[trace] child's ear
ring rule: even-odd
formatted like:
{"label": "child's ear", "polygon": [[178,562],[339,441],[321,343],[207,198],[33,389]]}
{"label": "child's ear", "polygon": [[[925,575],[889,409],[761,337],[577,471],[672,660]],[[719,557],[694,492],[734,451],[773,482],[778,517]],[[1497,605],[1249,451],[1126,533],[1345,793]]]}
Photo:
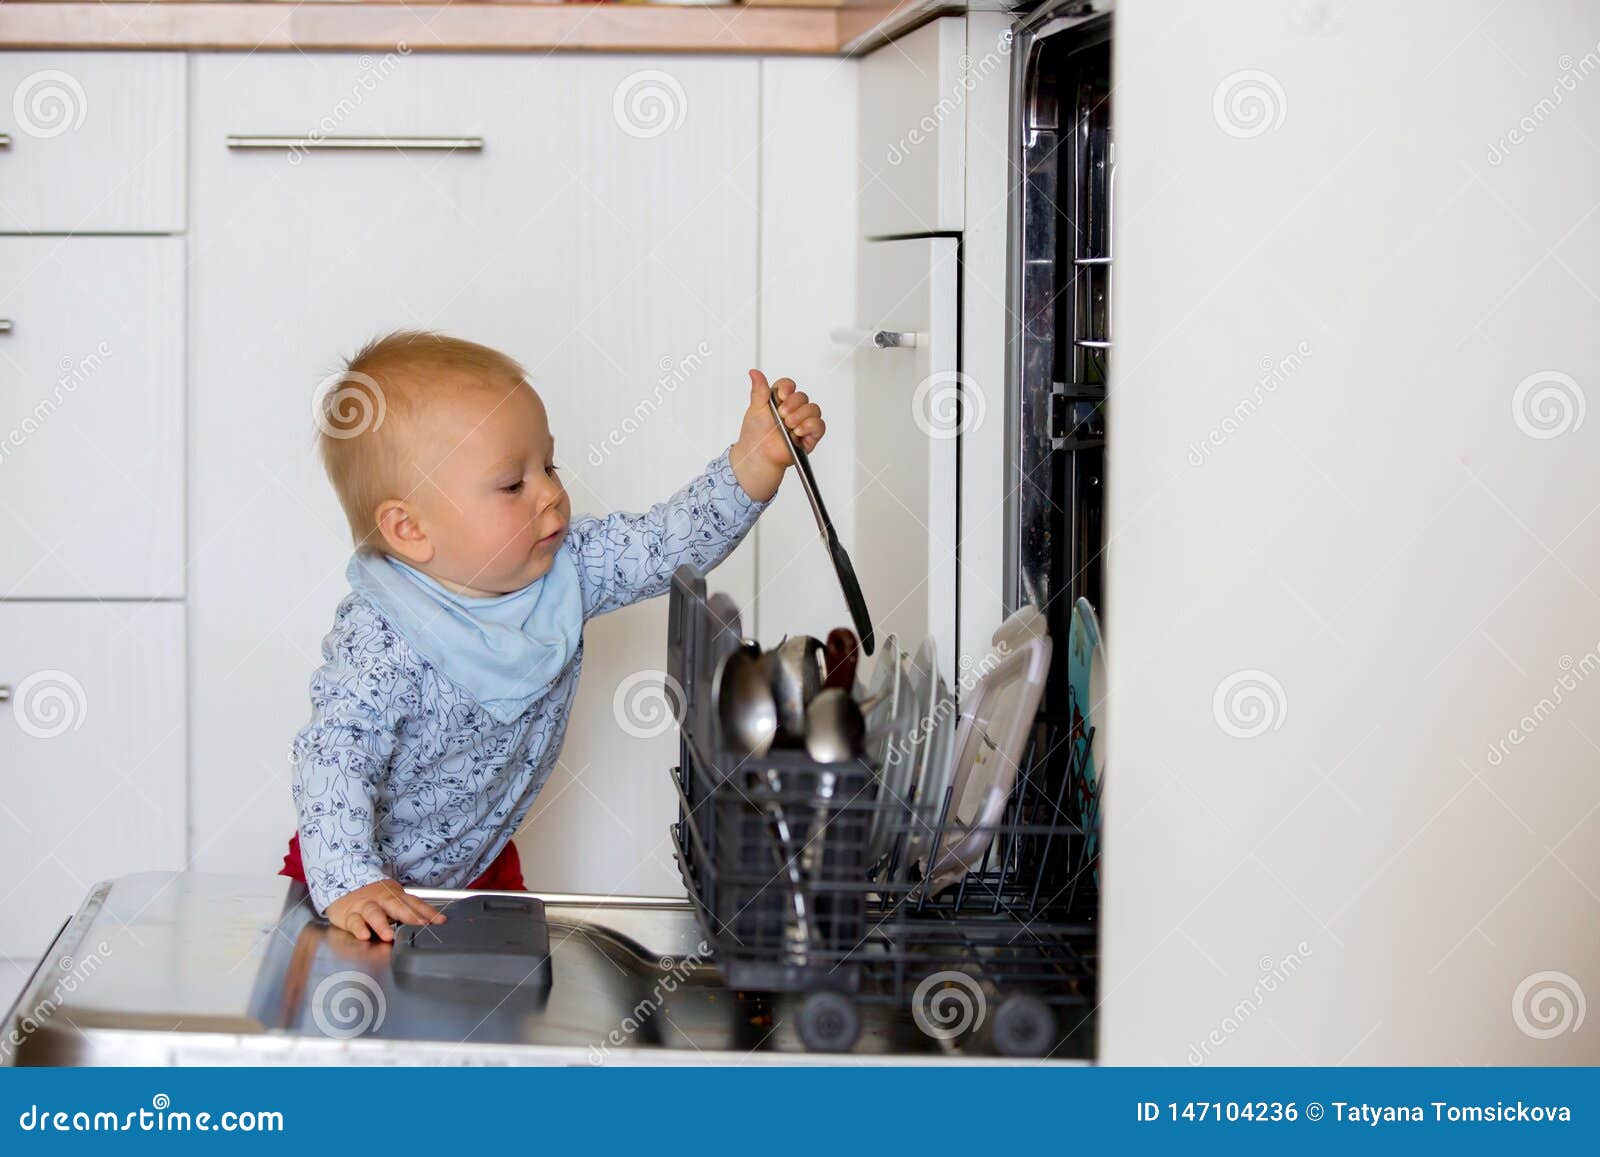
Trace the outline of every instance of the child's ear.
{"label": "child's ear", "polygon": [[403,501],[391,499],[382,503],[375,513],[376,525],[389,551],[411,564],[427,564],[435,553],[431,543],[412,509]]}

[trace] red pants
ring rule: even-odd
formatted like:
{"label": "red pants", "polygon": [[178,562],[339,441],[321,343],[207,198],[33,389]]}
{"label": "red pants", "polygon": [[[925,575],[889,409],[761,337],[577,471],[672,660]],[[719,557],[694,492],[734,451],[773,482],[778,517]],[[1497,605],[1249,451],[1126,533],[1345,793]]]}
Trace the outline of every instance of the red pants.
{"label": "red pants", "polygon": [[[486,871],[466,886],[468,890],[526,891],[520,867],[520,859],[514,842],[508,842],[491,863]],[[290,839],[283,866],[278,874],[306,883],[298,836],[296,832]]]}

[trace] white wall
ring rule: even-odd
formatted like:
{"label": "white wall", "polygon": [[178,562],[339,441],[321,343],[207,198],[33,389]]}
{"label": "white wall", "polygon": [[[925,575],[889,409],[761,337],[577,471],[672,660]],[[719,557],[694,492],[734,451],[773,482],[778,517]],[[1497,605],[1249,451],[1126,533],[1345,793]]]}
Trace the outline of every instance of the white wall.
{"label": "white wall", "polygon": [[[1110,735],[1101,1055],[1110,1063],[1596,1063],[1600,1048],[1595,1026],[1561,1032],[1560,1001],[1600,998],[1600,679],[1594,679],[1600,635],[1600,419],[1576,420],[1600,386],[1600,77],[1560,84],[1567,67],[1597,54],[1593,6],[1493,3],[1283,5],[1266,0],[1184,7],[1130,0],[1117,7],[1115,118],[1118,146],[1116,353],[1110,415]],[[1214,695],[1237,677],[1253,681],[1259,718],[1214,709]],[[1265,95],[1260,126],[1228,110],[1229,82]],[[1518,389],[1545,374],[1554,437]],[[1299,362],[1258,394],[1263,367]],[[1519,726],[1533,734],[1491,758],[1490,750]],[[1501,141],[1525,116],[1534,128],[1519,145]],[[1548,698],[1555,709],[1529,729],[1522,720]]]}

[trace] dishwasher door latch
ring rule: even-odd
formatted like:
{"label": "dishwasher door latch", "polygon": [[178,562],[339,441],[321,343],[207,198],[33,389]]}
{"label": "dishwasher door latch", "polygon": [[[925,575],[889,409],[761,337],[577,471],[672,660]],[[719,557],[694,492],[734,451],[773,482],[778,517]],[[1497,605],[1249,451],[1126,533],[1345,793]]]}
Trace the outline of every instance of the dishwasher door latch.
{"label": "dishwasher door latch", "polygon": [[1071,451],[1104,447],[1105,433],[1103,405],[1107,394],[1103,385],[1058,382],[1051,385],[1050,419],[1051,449],[1058,451]]}

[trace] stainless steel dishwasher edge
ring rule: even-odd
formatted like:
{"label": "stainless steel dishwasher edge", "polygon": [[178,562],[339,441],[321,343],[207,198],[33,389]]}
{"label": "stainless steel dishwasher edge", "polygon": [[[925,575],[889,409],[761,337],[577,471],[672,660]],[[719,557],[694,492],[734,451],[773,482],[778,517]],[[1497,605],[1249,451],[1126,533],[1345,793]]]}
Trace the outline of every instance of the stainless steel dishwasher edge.
{"label": "stainless steel dishwasher edge", "polygon": [[[4,1065],[504,1065],[890,1063],[1009,1063],[984,1054],[980,1034],[954,1041],[937,1041],[920,1032],[907,1009],[865,1007],[862,1040],[849,1055],[807,1054],[800,1043],[789,998],[732,992],[723,986],[707,956],[693,910],[685,901],[654,897],[541,894],[550,927],[552,985],[546,991],[421,983],[392,970],[390,945],[358,940],[314,917],[304,886],[282,877],[149,871],[97,884],[48,949],[5,1018],[0,1060]],[[1069,1035],[1049,1063],[1080,1064],[1092,1053],[1092,1030]],[[414,894],[443,907],[474,893],[412,888]]]}

